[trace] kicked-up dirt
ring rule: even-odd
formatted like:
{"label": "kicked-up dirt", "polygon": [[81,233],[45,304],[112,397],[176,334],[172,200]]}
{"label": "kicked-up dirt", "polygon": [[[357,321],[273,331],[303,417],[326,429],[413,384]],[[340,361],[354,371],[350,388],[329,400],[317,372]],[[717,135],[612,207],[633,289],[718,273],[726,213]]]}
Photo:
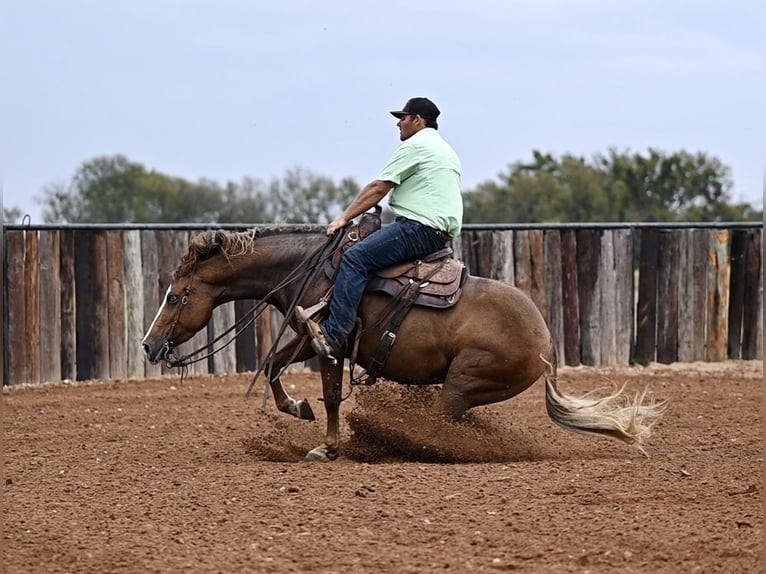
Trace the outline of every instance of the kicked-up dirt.
{"label": "kicked-up dirt", "polygon": [[263,383],[252,400],[244,399],[249,375],[54,385],[3,389],[4,496],[3,501],[3,564],[5,573],[295,572],[338,573],[522,572],[537,573],[739,573],[763,571],[763,367],[759,361],[609,369],[564,368],[558,373],[562,391],[578,394],[617,383],[637,392],[647,386],[656,398],[670,400],[670,408],[653,429],[646,456],[625,444],[570,433],[554,425],[546,416],[542,382],[506,403],[475,409],[461,424],[449,424],[429,416],[434,389],[417,389],[385,382],[354,390],[342,407],[344,438],[341,458],[331,463],[303,463],[304,454],[322,441],[324,423],[319,376],[313,372],[287,374],[285,384],[292,396],[309,398],[319,421],[305,422],[277,412],[272,401],[261,411]]}

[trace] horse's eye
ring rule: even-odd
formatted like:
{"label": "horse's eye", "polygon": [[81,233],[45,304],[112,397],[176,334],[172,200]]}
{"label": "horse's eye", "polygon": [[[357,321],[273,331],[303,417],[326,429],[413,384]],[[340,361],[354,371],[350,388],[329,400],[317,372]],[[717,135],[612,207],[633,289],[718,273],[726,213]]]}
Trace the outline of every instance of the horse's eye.
{"label": "horse's eye", "polygon": [[177,303],[179,298],[178,295],[170,293],[167,297],[167,302],[171,304]]}

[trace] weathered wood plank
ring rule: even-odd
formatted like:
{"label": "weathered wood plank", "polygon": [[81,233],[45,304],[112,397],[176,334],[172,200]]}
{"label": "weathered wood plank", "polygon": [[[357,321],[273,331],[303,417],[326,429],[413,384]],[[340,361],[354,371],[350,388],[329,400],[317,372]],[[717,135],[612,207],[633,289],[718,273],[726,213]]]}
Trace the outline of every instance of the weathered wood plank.
{"label": "weathered wood plank", "polygon": [[588,229],[581,229],[576,231],[577,239],[577,267],[579,298],[581,357],[582,363],[588,365],[599,365],[601,358],[599,325],[600,295],[598,291],[599,265],[601,247],[600,230]]}
{"label": "weathered wood plank", "polygon": [[659,246],[658,286],[657,297],[657,361],[661,363],[672,363],[677,361],[678,339],[678,311],[680,244],[678,231],[664,231],[660,233]]}
{"label": "weathered wood plank", "polygon": [[641,230],[640,241],[638,290],[638,301],[636,315],[636,339],[633,360],[638,364],[647,365],[655,360],[656,354],[657,289],[659,258],[659,230],[652,228]]}
{"label": "weathered wood plank", "polygon": [[730,291],[728,313],[728,325],[727,358],[732,359],[740,359],[742,352],[742,337],[745,296],[745,282],[747,235],[747,230],[741,229],[736,229],[731,231],[730,258],[730,264],[731,274],[729,287]]}
{"label": "weathered wood plank", "polygon": [[273,344],[272,321],[272,306],[268,305],[264,311],[256,320],[256,334],[257,344],[258,366],[262,365],[267,355]]}
{"label": "weathered wood plank", "polygon": [[[144,304],[143,315],[143,333],[147,331],[158,311],[160,298],[159,257],[157,242],[157,231],[151,230],[144,230],[139,232],[141,237],[141,253],[144,278],[143,284],[144,290],[143,300]],[[161,365],[145,362],[145,377],[155,377],[161,375]]]}
{"label": "weathered wood plank", "polygon": [[61,299],[62,295],[60,271],[61,267],[60,245],[59,238],[61,233],[57,230],[42,230],[39,237],[40,301],[40,314],[43,319],[40,325],[40,346],[41,364],[40,381],[45,382],[59,382],[62,377],[61,362],[62,340],[61,335],[62,329],[61,314]]}
{"label": "weathered wood plank", "polygon": [[546,288],[547,311],[546,320],[554,340],[557,357],[561,360],[565,357],[564,342],[564,334],[562,274],[561,234],[559,230],[546,230],[544,236],[545,245],[544,249],[545,267],[547,274],[545,282]]}
{"label": "weathered wood plank", "polygon": [[717,230],[711,233],[710,258],[710,263],[708,267],[707,342],[707,361],[721,361],[726,360],[728,335],[728,315],[729,277],[730,269],[728,253],[729,234],[728,230]]}
{"label": "weathered wood plank", "polygon": [[542,230],[530,230],[529,235],[530,263],[530,278],[531,280],[530,291],[532,299],[544,317],[547,317],[547,310],[548,306],[545,280],[546,274],[545,267],[544,244],[544,236]]}
{"label": "weathered wood plank", "polygon": [[94,354],[95,372],[95,378],[101,380],[110,379],[109,320],[108,310],[109,300],[109,287],[107,263],[107,249],[106,232],[98,231],[92,234],[93,248],[92,272],[93,282],[93,298],[91,302],[95,309],[95,313],[93,313],[94,327],[92,345],[92,350]]}
{"label": "weathered wood plank", "polygon": [[63,229],[60,233],[60,255],[61,259],[60,268],[61,294],[61,349],[60,354],[62,379],[72,381],[76,379],[77,373],[76,361],[77,357],[76,294],[75,251],[75,232],[70,229]]}
{"label": "weathered wood plank", "polygon": [[478,256],[477,260],[479,269],[479,275],[489,278],[492,274],[493,266],[493,233],[490,231],[481,231],[477,233],[477,248]]}
{"label": "weathered wood plank", "polygon": [[208,327],[208,335],[210,344],[215,339],[222,335],[224,337],[214,344],[214,348],[219,350],[211,356],[211,372],[218,374],[236,373],[236,348],[234,344],[229,344],[224,347],[232,338],[232,331],[224,335],[235,323],[235,311],[233,303],[227,303],[214,308],[213,315]]}
{"label": "weathered wood plank", "polygon": [[30,382],[27,360],[26,327],[26,303],[27,293],[25,271],[25,230],[14,231],[7,231],[5,247],[6,251],[7,295],[6,301],[7,329],[6,353],[7,351],[7,371],[4,378],[4,383],[11,385],[26,383]]}
{"label": "weathered wood plank", "polygon": [[29,382],[36,383],[41,382],[40,331],[40,307],[39,290],[40,286],[39,263],[39,236],[37,230],[26,230],[25,235],[25,269],[26,309],[25,313],[26,333],[25,339],[26,346],[27,376]]}
{"label": "weathered wood plank", "polygon": [[616,302],[615,315],[616,326],[615,335],[615,342],[616,346],[615,355],[616,363],[620,365],[629,365],[631,358],[631,354],[634,342],[635,281],[636,275],[634,268],[634,232],[629,229],[614,229],[613,234]]}
{"label": "weathered wood plank", "polygon": [[692,251],[691,252],[692,284],[687,305],[691,308],[691,352],[690,361],[704,361],[706,353],[707,279],[708,252],[709,248],[710,236],[706,229],[696,229],[691,232]]}
{"label": "weathered wood plank", "polygon": [[704,360],[706,343],[705,338],[705,323],[707,312],[706,298],[707,290],[707,247],[709,235],[705,229],[678,230],[679,245],[678,350],[678,361],[685,362]]}
{"label": "weathered wood plank", "polygon": [[141,378],[145,376],[145,361],[141,345],[141,341],[144,333],[144,280],[141,251],[141,232],[137,230],[125,230],[123,237],[123,272],[125,280],[126,346],[126,375],[130,378]]}
{"label": "weathered wood plank", "polygon": [[600,241],[600,254],[598,264],[597,298],[599,306],[598,316],[599,328],[599,342],[600,356],[597,364],[604,365],[617,365],[617,344],[616,340],[617,326],[617,303],[619,296],[616,290],[616,275],[613,230],[602,230]]}
{"label": "weathered wood plank", "polygon": [[75,302],[76,337],[76,380],[96,379],[95,357],[93,355],[93,339],[95,327],[94,281],[92,263],[94,259],[94,245],[91,232],[83,231],[76,231],[74,239],[75,247],[75,281],[76,285]]}
{"label": "weathered wood plank", "polygon": [[256,369],[257,362],[255,330],[255,322],[245,325],[248,319],[252,317],[256,303],[258,303],[254,300],[240,300],[234,302],[235,319],[238,323],[242,319],[242,323],[239,328],[240,332],[235,342],[236,348],[236,372],[250,372]]}
{"label": "weathered wood plank", "polygon": [[525,230],[519,230],[514,233],[514,245],[513,249],[514,255],[514,268],[515,286],[531,297],[532,291],[532,280],[531,257],[529,238],[529,231]]}
{"label": "weathered wood plank", "polygon": [[479,277],[481,276],[481,271],[479,268],[479,255],[478,250],[479,240],[475,231],[466,231],[461,235],[462,239],[463,260],[468,268],[468,272],[472,275]]}
{"label": "weathered wood plank", "polygon": [[109,354],[109,371],[111,379],[123,379],[127,377],[128,368],[127,331],[127,312],[125,282],[123,232],[117,231],[106,231],[107,268],[107,302],[108,310]]}
{"label": "weathered wood plank", "polygon": [[513,230],[497,231],[492,232],[493,236],[492,242],[493,246],[491,278],[513,285],[515,280],[514,275]]}
{"label": "weathered wood plank", "polygon": [[691,360],[692,350],[692,308],[690,304],[691,292],[693,288],[692,267],[692,249],[691,230],[682,230],[679,234],[679,273],[678,346],[678,361],[687,362]]}
{"label": "weathered wood plank", "polygon": [[746,360],[761,359],[763,350],[763,311],[762,230],[753,230],[748,232],[746,250],[745,293],[745,300],[743,312],[742,345],[742,358]]}
{"label": "weathered wood plank", "polygon": [[576,234],[573,229],[563,229],[561,233],[562,248],[561,252],[562,262],[562,300],[564,343],[564,356],[565,364],[571,366],[577,366],[581,364],[580,347],[580,336],[579,293],[577,263],[577,247]]}

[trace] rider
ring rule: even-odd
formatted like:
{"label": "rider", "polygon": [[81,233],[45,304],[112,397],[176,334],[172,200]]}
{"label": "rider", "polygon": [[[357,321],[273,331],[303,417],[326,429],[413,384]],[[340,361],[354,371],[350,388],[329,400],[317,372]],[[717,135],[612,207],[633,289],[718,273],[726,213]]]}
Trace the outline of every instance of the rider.
{"label": "rider", "polygon": [[306,321],[314,349],[320,356],[333,358],[342,351],[355,324],[358,310],[366,285],[369,273],[403,262],[421,258],[444,247],[461,230],[463,210],[461,191],[460,161],[456,153],[437,131],[439,110],[429,98],[418,97],[409,99],[402,110],[390,112],[398,121],[401,143],[377,179],[366,185],[343,213],[328,226],[326,234],[331,235],[344,228],[356,217],[376,205],[390,192],[389,205],[396,217],[394,222],[381,228],[350,248],[344,253],[336,280],[328,317],[321,325],[310,319],[302,308],[296,308],[298,320]]}

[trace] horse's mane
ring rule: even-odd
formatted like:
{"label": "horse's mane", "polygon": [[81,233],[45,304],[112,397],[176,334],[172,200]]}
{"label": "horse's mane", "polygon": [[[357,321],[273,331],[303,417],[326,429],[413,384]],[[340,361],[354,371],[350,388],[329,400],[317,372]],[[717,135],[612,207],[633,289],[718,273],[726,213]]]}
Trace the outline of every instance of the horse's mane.
{"label": "horse's mane", "polygon": [[198,264],[217,255],[221,255],[228,258],[254,253],[256,240],[264,236],[283,235],[290,233],[324,233],[326,227],[314,225],[290,226],[261,226],[242,231],[210,230],[199,233],[191,239],[187,252],[174,272],[174,279],[187,276],[195,270]]}

